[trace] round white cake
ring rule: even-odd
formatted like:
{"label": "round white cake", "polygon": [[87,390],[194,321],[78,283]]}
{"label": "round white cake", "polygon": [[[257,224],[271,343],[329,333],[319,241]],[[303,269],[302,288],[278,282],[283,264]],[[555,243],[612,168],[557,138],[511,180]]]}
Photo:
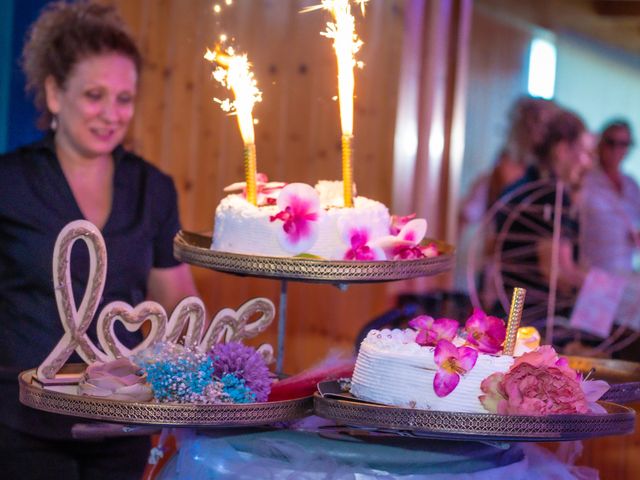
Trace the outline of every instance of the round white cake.
{"label": "round white cake", "polygon": [[413,329],[397,330],[386,330],[371,330],[361,345],[352,378],[351,393],[358,398],[377,403],[418,409],[472,413],[488,413],[479,400],[482,381],[493,373],[508,371],[514,361],[514,357],[505,355],[491,355],[479,353],[475,366],[460,378],[460,382],[452,392],[443,397],[437,396],[433,388],[434,377],[438,369],[434,359],[434,347],[422,346],[415,342],[417,332]]}
{"label": "round white cake", "polygon": [[[231,194],[222,199],[216,210],[213,236],[211,249],[219,251],[266,256],[291,256],[296,254],[283,247],[278,238],[278,233],[283,227],[283,222],[271,220],[281,209],[275,205],[254,206],[239,194]],[[360,196],[354,197],[354,208],[344,208],[333,193],[333,182],[320,182],[315,188],[318,193],[322,212],[317,222],[317,237],[312,246],[301,253],[317,256],[326,259],[342,260],[350,245],[346,244],[339,227],[341,223],[347,222],[366,226],[372,239],[388,236],[391,220],[387,207],[382,203]]]}

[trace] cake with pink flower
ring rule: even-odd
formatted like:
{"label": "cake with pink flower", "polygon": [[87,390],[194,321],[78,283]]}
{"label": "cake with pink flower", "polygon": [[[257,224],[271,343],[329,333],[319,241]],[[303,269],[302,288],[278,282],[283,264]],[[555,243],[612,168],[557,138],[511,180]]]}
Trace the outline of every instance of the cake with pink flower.
{"label": "cake with pink flower", "polygon": [[[263,256],[289,256],[303,255],[332,260],[388,260],[422,258],[439,254],[434,244],[420,245],[427,231],[427,220],[410,217],[392,217],[386,206],[379,202],[360,196],[354,197],[354,207],[345,208],[342,193],[342,182],[320,181],[314,187],[301,183],[284,184],[266,181],[265,176],[259,176],[257,184],[257,205],[248,202],[242,192],[228,194],[216,208],[212,250]],[[239,183],[227,187],[226,191],[242,190],[244,183]]]}
{"label": "cake with pink flower", "polygon": [[351,393],[356,397],[366,401],[408,408],[469,413],[489,413],[541,415],[559,413],[584,413],[605,411],[595,402],[609,389],[605,381],[584,381],[580,374],[570,368],[565,358],[559,358],[551,346],[532,348],[526,345],[528,339],[520,337],[514,356],[501,354],[502,346],[505,339],[505,326],[503,321],[476,309],[461,329],[457,320],[443,318],[437,320],[425,315],[412,319],[408,329],[372,330],[361,344],[351,382]]}

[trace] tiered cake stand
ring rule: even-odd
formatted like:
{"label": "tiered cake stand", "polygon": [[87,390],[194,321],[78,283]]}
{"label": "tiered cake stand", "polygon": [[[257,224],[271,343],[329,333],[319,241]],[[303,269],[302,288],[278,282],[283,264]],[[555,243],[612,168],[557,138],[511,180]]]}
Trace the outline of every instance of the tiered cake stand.
{"label": "tiered cake stand", "polygon": [[181,261],[194,265],[232,274],[280,280],[281,288],[278,316],[278,340],[276,373],[282,374],[284,351],[284,340],[286,325],[287,281],[333,284],[344,290],[350,283],[368,283],[394,281],[438,274],[449,270],[454,264],[453,247],[443,242],[434,241],[442,254],[436,257],[413,260],[391,261],[346,261],[324,260],[294,257],[271,257],[231,253],[210,250],[211,236],[187,232],[179,232],[174,241],[174,256]]}
{"label": "tiered cake stand", "polygon": [[[540,417],[427,411],[399,408],[362,402],[341,391],[336,381],[321,384],[319,393],[314,396],[314,413],[351,428],[367,430],[378,435],[399,435],[417,438],[426,437],[451,440],[514,441],[563,441],[630,433],[634,430],[635,414],[633,410],[613,403],[603,402],[607,413],[582,415],[557,415]],[[286,319],[287,281],[335,284],[343,289],[349,284],[394,281],[438,274],[449,270],[454,264],[453,247],[442,242],[437,242],[441,256],[416,260],[367,262],[353,261],[332,261],[291,257],[267,257],[214,251],[210,249],[211,236],[186,232],[179,232],[174,241],[174,255],[180,260],[190,264],[228,273],[281,280],[278,332],[278,357],[277,372],[282,373]],[[635,387],[615,390],[620,394],[610,400],[633,401],[636,393],[640,395],[640,383]],[[587,371],[594,366],[583,363],[579,367]]]}

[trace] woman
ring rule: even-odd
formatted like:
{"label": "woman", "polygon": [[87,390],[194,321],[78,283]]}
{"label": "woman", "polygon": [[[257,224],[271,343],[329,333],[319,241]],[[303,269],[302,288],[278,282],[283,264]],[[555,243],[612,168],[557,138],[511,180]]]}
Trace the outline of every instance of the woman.
{"label": "woman", "polygon": [[633,142],[630,124],[623,120],[615,120],[604,126],[598,145],[598,166],[586,176],[583,190],[581,210],[581,259],[587,267],[596,267],[612,273],[627,275],[636,272],[638,267],[633,265],[634,257],[639,251],[640,245],[639,227],[640,229],[640,187],[632,178],[622,172],[620,167]]}
{"label": "woman", "polygon": [[[524,313],[527,321],[534,321],[547,316],[546,305],[552,266],[556,266],[559,314],[568,314],[563,308],[573,305],[575,292],[585,278],[585,272],[577,265],[575,248],[577,244],[578,224],[574,209],[583,177],[592,164],[592,138],[581,119],[574,113],[560,110],[550,121],[543,139],[536,149],[539,164],[530,166],[522,178],[507,188],[503,194],[507,200],[507,211],[514,212],[508,217],[504,212],[497,216],[497,230],[504,239],[501,248],[501,272],[505,285],[526,287],[529,308]],[[557,262],[552,261],[553,229],[559,225]]]}
{"label": "woman", "polygon": [[[139,478],[146,462],[149,445],[147,437],[131,437],[91,443],[71,441],[71,426],[79,420],[43,413],[18,405],[17,372],[39,365],[63,334],[55,303],[51,271],[52,254],[56,236],[69,221],[85,218],[100,228],[107,247],[108,260],[107,277],[101,307],[116,299],[135,305],[146,299],[156,300],[170,310],[182,297],[196,293],[188,266],[179,264],[172,256],[172,240],[179,227],[176,193],[172,180],[150,164],[120,146],[133,115],[141,62],[139,51],[112,7],[89,3],[50,5],[32,26],[23,53],[23,65],[29,90],[42,114],[41,123],[50,129],[42,140],[0,157],[0,319],[4,331],[0,339],[1,382],[0,389],[0,466],[5,478]],[[71,257],[72,282],[77,304],[87,283],[88,257],[86,249],[77,246]],[[117,336],[132,347],[140,341],[139,334],[120,329]]]}

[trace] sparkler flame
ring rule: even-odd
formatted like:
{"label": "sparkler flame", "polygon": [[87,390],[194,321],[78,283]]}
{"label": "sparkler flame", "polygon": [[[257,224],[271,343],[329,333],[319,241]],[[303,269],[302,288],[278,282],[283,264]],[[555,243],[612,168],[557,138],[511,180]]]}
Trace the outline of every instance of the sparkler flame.
{"label": "sparkler flame", "polygon": [[[322,0],[322,4],[316,7],[328,10],[333,18],[334,22],[327,22],[327,29],[320,34],[332,40],[336,54],[338,65],[338,94],[340,109],[342,135],[353,136],[353,100],[355,80],[353,70],[356,65],[355,55],[360,49],[363,43],[358,37],[355,31],[355,21],[351,13],[350,0]],[[356,0],[355,3],[360,6],[363,14],[367,0]]]}
{"label": "sparkler flame", "polygon": [[237,116],[239,128],[244,144],[244,161],[245,179],[247,187],[247,201],[257,206],[257,194],[256,177],[257,173],[254,122],[252,112],[255,103],[262,101],[262,92],[258,89],[256,81],[246,54],[237,55],[231,46],[223,52],[219,44],[214,51],[207,49],[204,59],[217,64],[212,76],[221,84],[234,93],[235,101],[228,98],[222,100],[215,98],[224,111]]}
{"label": "sparkler flame", "polygon": [[[355,21],[351,13],[350,0],[322,0],[321,4],[304,9],[303,12],[321,9],[329,11],[333,18],[333,22],[327,22],[327,29],[320,34],[332,40],[338,63],[338,90],[342,135],[342,162],[344,205],[348,207],[353,207],[353,187],[351,159],[352,155],[351,142],[353,137],[354,101],[353,102],[355,80],[353,71],[355,66],[362,66],[355,61],[355,56],[363,44],[355,32]],[[364,16],[365,6],[368,0],[354,0],[354,3],[360,7]]]}
{"label": "sparkler flame", "polygon": [[262,100],[262,92],[258,89],[256,81],[246,54],[236,54],[233,48],[229,46],[224,52],[218,45],[214,51],[208,50],[203,58],[218,65],[213,73],[213,77],[224,86],[233,92],[235,100],[214,98],[224,111],[237,116],[241,135],[245,145],[255,143],[254,122],[252,114],[254,105]]}

